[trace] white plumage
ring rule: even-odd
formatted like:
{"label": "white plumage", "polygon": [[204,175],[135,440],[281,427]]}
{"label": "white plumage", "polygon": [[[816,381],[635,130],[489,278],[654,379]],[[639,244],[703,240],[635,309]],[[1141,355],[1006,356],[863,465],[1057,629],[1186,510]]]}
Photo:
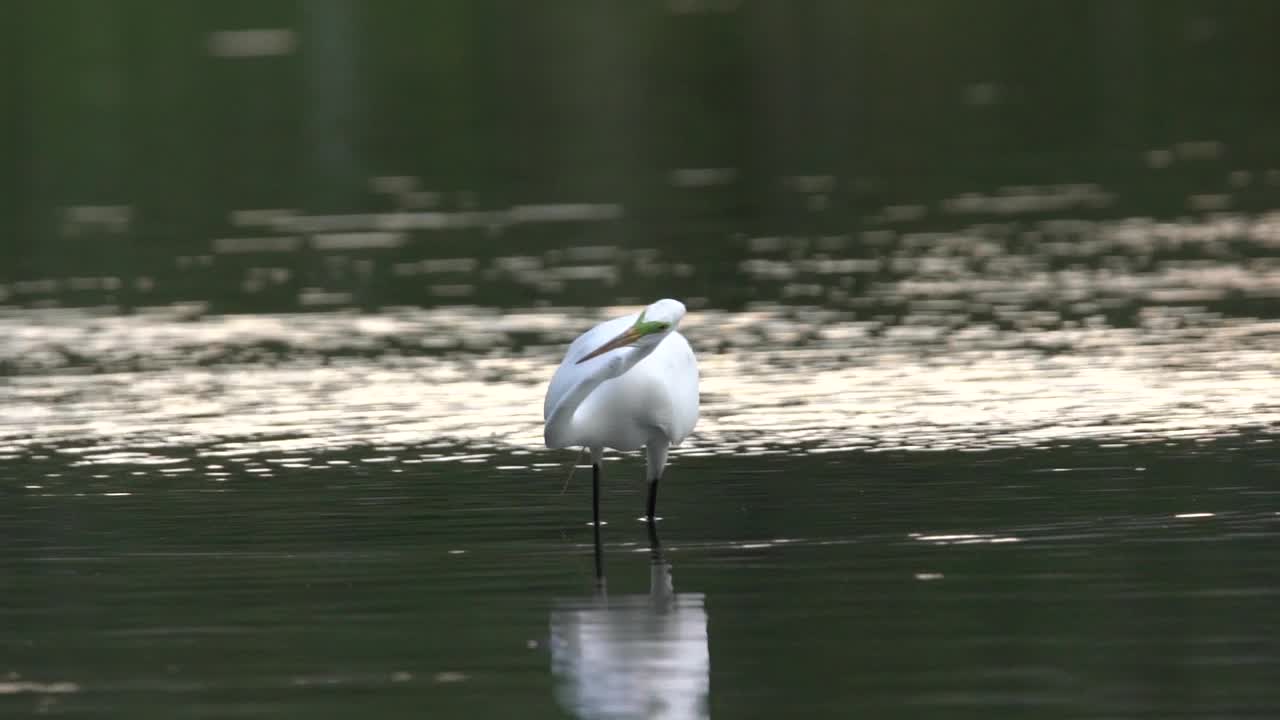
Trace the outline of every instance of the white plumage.
{"label": "white plumage", "polygon": [[649,305],[644,311],[602,322],[573,341],[550,383],[544,404],[545,440],[548,448],[589,447],[596,474],[604,448],[627,451],[645,447],[651,485],[650,510],[652,514],[656,483],[665,467],[669,446],[680,444],[693,430],[699,415],[698,376],[697,362],[688,341],[675,329],[686,312],[683,303],[668,298]]}

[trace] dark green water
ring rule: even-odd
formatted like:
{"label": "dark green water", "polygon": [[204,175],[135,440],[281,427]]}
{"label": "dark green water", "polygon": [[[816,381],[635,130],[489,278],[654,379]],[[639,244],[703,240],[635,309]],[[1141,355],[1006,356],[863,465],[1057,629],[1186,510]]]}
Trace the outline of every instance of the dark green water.
{"label": "dark green water", "polygon": [[31,480],[58,471],[41,492],[9,493],[3,508],[3,656],[8,679],[0,705],[14,717],[37,709],[68,716],[164,717],[301,716],[561,717],[573,709],[588,717],[655,716],[665,706],[676,716],[937,717],[1269,717],[1280,709],[1273,681],[1279,662],[1276,570],[1280,557],[1275,444],[1259,437],[1228,442],[1165,444],[1109,449],[1086,443],[1029,451],[808,455],[798,452],[752,460],[697,458],[678,461],[670,472],[660,531],[678,602],[652,603],[648,543],[639,515],[638,460],[611,465],[604,506],[608,600],[593,597],[587,484],[580,474],[562,496],[550,478],[494,470],[491,463],[387,465],[358,450],[311,457],[322,469],[287,469],[262,476],[249,456],[224,478],[76,468],[57,453],[6,463],[4,472]]}
{"label": "dark green water", "polygon": [[[1041,718],[1280,718],[1280,323],[1280,100],[1274,80],[1280,4],[1264,2],[576,2],[94,2],[0,4],[0,177],[0,716],[124,717]],[[598,321],[668,295],[690,306],[681,327],[700,359],[702,418],[664,480],[658,548],[643,526],[639,458],[606,462],[603,590],[595,586],[587,473],[565,483],[572,455],[542,449],[543,390],[568,341]]]}

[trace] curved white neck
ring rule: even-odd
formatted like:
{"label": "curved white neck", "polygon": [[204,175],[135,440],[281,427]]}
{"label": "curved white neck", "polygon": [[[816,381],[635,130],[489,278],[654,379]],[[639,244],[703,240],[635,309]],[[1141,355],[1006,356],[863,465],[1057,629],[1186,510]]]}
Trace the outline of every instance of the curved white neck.
{"label": "curved white neck", "polygon": [[654,351],[660,343],[654,343],[645,347],[626,347],[586,362],[589,373],[577,382],[561,399],[548,416],[544,429],[544,439],[547,446],[553,448],[568,447],[571,443],[573,419],[577,409],[596,388],[606,381],[621,376]]}

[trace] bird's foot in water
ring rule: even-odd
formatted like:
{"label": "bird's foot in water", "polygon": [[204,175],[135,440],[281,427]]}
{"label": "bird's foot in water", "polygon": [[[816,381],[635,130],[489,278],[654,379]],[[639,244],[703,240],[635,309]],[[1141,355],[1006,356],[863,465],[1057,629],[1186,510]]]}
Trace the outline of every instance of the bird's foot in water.
{"label": "bird's foot in water", "polygon": [[[590,522],[584,523],[588,526],[595,526],[597,523],[593,521],[588,521]],[[608,521],[600,521],[598,524],[601,526],[605,526],[608,525]]]}
{"label": "bird's foot in water", "polygon": [[661,516],[641,516],[636,518],[637,521],[649,523],[652,522],[656,523],[665,519]]}

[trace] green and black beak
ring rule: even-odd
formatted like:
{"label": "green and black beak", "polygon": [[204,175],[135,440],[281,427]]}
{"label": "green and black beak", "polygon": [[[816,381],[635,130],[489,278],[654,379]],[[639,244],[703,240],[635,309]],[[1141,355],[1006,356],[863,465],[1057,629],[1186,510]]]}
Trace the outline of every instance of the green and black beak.
{"label": "green and black beak", "polygon": [[655,321],[646,321],[644,312],[642,312],[636,323],[620,334],[578,360],[576,364],[580,364],[613,350],[630,345],[648,335],[666,330],[670,327],[670,323]]}

